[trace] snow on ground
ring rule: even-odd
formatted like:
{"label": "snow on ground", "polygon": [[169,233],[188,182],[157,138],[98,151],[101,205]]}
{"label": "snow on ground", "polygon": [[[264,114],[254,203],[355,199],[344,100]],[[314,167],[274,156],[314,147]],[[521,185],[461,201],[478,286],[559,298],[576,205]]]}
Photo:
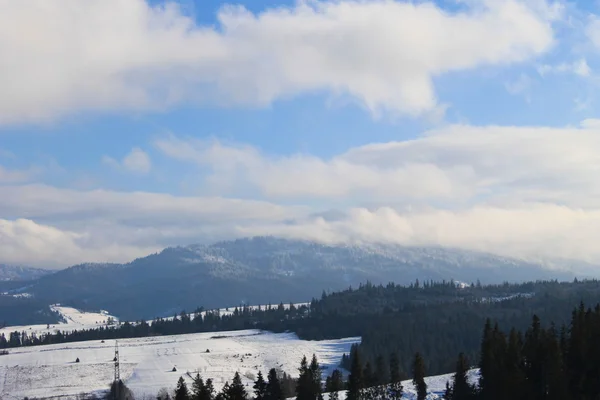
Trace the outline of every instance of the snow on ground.
{"label": "snow on ground", "polygon": [[[338,365],[343,353],[348,353],[352,344],[360,342],[360,337],[326,341],[304,341],[289,333],[277,334],[255,330],[231,332],[218,332],[130,339],[119,340],[121,377],[135,393],[143,395],[154,395],[163,387],[173,390],[179,377],[183,375],[191,384],[191,377],[198,371],[206,378],[213,378],[217,390],[238,371],[251,390],[252,381],[259,370],[265,373],[271,368],[279,368],[295,377],[302,355],[309,357],[314,353],[325,368],[324,376]],[[103,343],[99,341],[80,342],[10,349],[8,355],[0,356],[0,399],[21,399],[25,397],[73,396],[82,392],[91,392],[105,389],[113,378],[115,340],[108,340]],[[172,372],[174,366],[178,371]]]}
{"label": "snow on ground", "polygon": [[23,326],[11,326],[0,329],[0,334],[4,334],[8,339],[10,332],[16,331],[21,332],[25,331],[29,335],[33,333],[37,335],[48,333],[54,333],[59,330],[65,332],[69,332],[75,330],[98,328],[99,326],[106,325],[108,318],[112,317],[115,321],[119,320],[115,317],[110,315],[105,310],[98,313],[90,312],[83,312],[71,307],[63,307],[59,305],[54,305],[50,307],[53,311],[59,312],[66,322],[48,325],[42,324]]}
{"label": "snow on ground", "polygon": [[[452,383],[453,379],[453,374],[445,374],[443,375],[426,377],[425,380],[428,391],[427,400],[442,400],[446,387],[446,382]],[[415,387],[410,379],[402,382],[404,392],[403,399],[408,400],[415,400],[417,399]],[[479,369],[473,369],[468,372],[468,379],[471,384],[477,384],[479,377]],[[346,400],[346,391],[339,392],[339,400]],[[326,394],[323,398],[329,398]]]}

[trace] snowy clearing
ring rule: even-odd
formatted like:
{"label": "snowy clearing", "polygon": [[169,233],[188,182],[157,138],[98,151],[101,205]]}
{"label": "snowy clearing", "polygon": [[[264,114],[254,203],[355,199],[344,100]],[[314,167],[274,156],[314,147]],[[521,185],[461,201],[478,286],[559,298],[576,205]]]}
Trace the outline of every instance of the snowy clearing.
{"label": "snowy clearing", "polygon": [[[435,376],[425,377],[428,391],[427,400],[442,400],[446,386],[446,382],[452,382],[454,373]],[[417,398],[415,388],[411,380],[401,381],[404,389],[404,394],[402,398],[406,400],[416,400]],[[468,379],[471,384],[477,384],[479,377],[479,369],[473,369],[468,372]],[[339,400],[345,400],[347,391],[339,392]]]}
{"label": "snowy clearing", "polygon": [[[174,388],[179,376],[184,376],[191,384],[191,376],[199,371],[205,378],[213,378],[217,390],[238,371],[249,386],[259,370],[265,373],[271,368],[279,368],[295,377],[302,356],[315,354],[325,368],[324,375],[338,365],[343,353],[348,353],[352,344],[360,342],[360,337],[326,341],[302,341],[292,333],[277,334],[255,330],[231,332],[216,332],[119,340],[121,377],[136,394],[155,395],[161,387]],[[8,355],[0,356],[0,399],[21,399],[26,396],[32,397],[73,396],[82,392],[91,392],[106,389],[113,379],[114,367],[113,361],[115,340],[70,343],[10,349]],[[173,367],[177,368],[177,372],[172,372]],[[79,357],[80,363],[74,362]]]}
{"label": "snowy clearing", "polygon": [[66,322],[48,325],[44,324],[40,324],[23,326],[10,326],[0,329],[0,334],[4,334],[8,338],[9,334],[14,331],[25,332],[29,335],[33,333],[39,336],[48,333],[55,333],[59,330],[63,332],[70,332],[75,330],[90,329],[94,329],[99,327],[105,325],[110,316],[115,322],[119,320],[116,317],[112,316],[106,311],[102,311],[98,313],[90,312],[83,312],[71,307],[63,307],[59,305],[52,305],[51,310],[60,313],[63,318]]}

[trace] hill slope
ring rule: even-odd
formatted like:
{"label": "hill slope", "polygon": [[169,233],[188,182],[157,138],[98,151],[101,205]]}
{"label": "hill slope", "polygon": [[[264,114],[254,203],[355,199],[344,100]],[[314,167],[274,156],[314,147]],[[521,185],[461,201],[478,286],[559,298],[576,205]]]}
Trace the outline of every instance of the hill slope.
{"label": "hill slope", "polygon": [[36,298],[49,304],[60,303],[84,309],[104,309],[123,319],[148,319],[157,316],[171,315],[184,309],[190,310],[198,306],[210,308],[237,305],[241,303],[259,304],[304,301],[320,296],[323,290],[337,290],[369,280],[376,284],[391,282],[407,284],[416,280],[456,280],[470,282],[479,280],[483,283],[545,279],[573,279],[572,274],[544,269],[539,265],[518,260],[481,253],[450,249],[388,245],[326,245],[308,241],[288,240],[269,237],[258,237],[217,243],[209,246],[199,245],[171,248],[126,264],[80,265],[37,279],[28,290]]}
{"label": "hill slope", "polygon": [[52,273],[52,271],[43,269],[33,268],[20,266],[16,266],[0,264],[0,281],[26,281],[39,278],[40,277]]}

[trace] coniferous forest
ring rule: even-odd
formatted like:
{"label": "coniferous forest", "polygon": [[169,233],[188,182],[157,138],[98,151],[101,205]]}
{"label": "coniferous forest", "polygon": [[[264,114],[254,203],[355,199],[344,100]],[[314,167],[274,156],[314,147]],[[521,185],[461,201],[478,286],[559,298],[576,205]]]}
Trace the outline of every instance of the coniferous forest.
{"label": "coniferous forest", "polygon": [[[571,314],[570,322],[559,327],[551,323],[545,328],[537,315],[532,316],[529,328],[522,331],[513,328],[506,332],[490,319],[485,322],[480,340],[479,357],[471,363],[462,351],[456,356],[454,373],[447,385],[443,398],[449,400],[588,400],[600,398],[600,309],[600,303],[594,309],[586,308],[582,302]],[[322,370],[314,354],[310,362],[305,356],[300,362],[298,371],[299,377],[294,379],[273,369],[269,371],[266,378],[259,373],[250,392],[242,383],[239,373],[235,373],[231,382],[227,382],[219,393],[215,392],[211,378],[204,380],[199,374],[194,377],[190,389],[184,379],[180,377],[174,392],[174,400],[281,400],[294,397],[298,400],[318,400],[322,399],[337,400],[341,391],[346,391],[347,400],[399,400],[405,391],[396,352],[378,357],[375,366],[362,358],[359,351],[354,351],[350,357],[350,368],[345,376],[337,369],[327,376],[323,385]],[[410,375],[418,400],[425,400],[427,393],[427,386],[425,378],[428,374],[424,357],[417,351],[410,359],[411,368]],[[468,371],[474,368],[480,369],[476,380],[469,379]],[[157,398],[163,400],[172,399],[168,392],[158,393]]]}
{"label": "coniferous forest", "polygon": [[[58,332],[37,337],[26,332],[14,332],[6,337],[0,334],[0,348],[90,340],[96,340],[246,329],[263,329],[278,332],[293,331],[302,339],[315,340],[355,336],[362,336],[362,343],[351,352],[359,351],[362,359],[373,367],[383,364],[380,359],[397,353],[402,378],[409,377],[412,367],[412,356],[418,351],[422,356],[429,375],[452,372],[455,368],[457,348],[463,351],[465,358],[476,361],[480,348],[481,327],[488,318],[498,324],[499,329],[507,331],[513,328],[523,331],[528,327],[534,314],[547,323],[553,322],[559,326],[568,321],[571,310],[582,301],[590,305],[600,301],[600,281],[591,280],[566,283],[553,282],[539,282],[485,286],[476,284],[464,287],[451,282],[416,282],[408,287],[391,284],[381,286],[367,284],[340,292],[326,293],[306,306],[286,306],[282,304],[255,309],[243,306],[233,309],[232,315],[221,315],[215,311],[202,312],[201,307],[190,314],[183,312],[171,318],[158,318],[152,321],[125,322],[95,329],[70,332]],[[350,353],[342,361],[342,367],[349,371],[352,357]]]}

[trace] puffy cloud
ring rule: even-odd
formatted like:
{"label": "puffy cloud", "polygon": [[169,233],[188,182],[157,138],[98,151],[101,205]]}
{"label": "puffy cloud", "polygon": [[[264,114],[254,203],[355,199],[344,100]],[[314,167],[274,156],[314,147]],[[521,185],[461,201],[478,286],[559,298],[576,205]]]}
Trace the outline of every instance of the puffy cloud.
{"label": "puffy cloud", "polygon": [[[478,126],[455,125],[432,130],[415,139],[356,147],[327,160],[307,155],[269,156],[252,146],[186,139],[168,136],[154,143],[165,154],[209,170],[208,183],[229,191],[232,197],[186,197],[154,193],[59,189],[44,185],[0,186],[0,215],[4,217],[0,249],[10,260],[39,265],[65,265],[77,261],[124,261],[169,245],[212,241],[250,235],[269,234],[331,242],[379,241],[415,245],[439,245],[486,251],[504,255],[540,259],[567,258],[599,263],[600,255],[596,242],[600,234],[600,184],[597,178],[600,167],[600,127],[596,120],[585,120],[579,126],[566,128]],[[283,205],[263,200],[236,199],[250,196],[237,188],[241,182],[268,198],[306,206]]]}
{"label": "puffy cloud", "polygon": [[102,160],[105,164],[109,165],[114,168],[121,169],[134,173],[141,174],[147,174],[151,169],[151,160],[149,155],[141,149],[137,147],[135,147],[126,155],[121,162],[118,161],[108,156],[104,156]]}
{"label": "puffy cloud", "polygon": [[537,260],[552,260],[571,259],[599,263],[600,253],[596,241],[600,233],[600,209],[585,210],[543,203],[529,203],[510,207],[481,205],[455,210],[424,208],[416,210],[381,207],[372,209],[360,208],[349,208],[333,219],[308,215],[290,220],[278,219],[227,221],[212,220],[199,224],[188,223],[180,218],[160,221],[160,226],[153,227],[154,218],[151,213],[146,213],[146,225],[140,225],[114,220],[101,222],[93,218],[70,225],[62,222],[53,226],[22,219],[0,221],[0,249],[4,262],[22,263],[48,267],[58,267],[85,261],[125,261],[154,252],[167,245],[212,241],[254,235],[275,235],[283,237],[314,240],[326,243],[351,243],[372,242],[444,246],[482,251],[508,256]]}
{"label": "puffy cloud", "polygon": [[403,141],[368,145],[351,149],[328,160],[301,154],[286,157],[265,155],[255,148],[245,145],[229,145],[214,141],[201,141],[170,136],[156,141],[155,146],[168,156],[184,161],[193,162],[210,171],[208,182],[233,191],[251,185],[270,198],[282,198],[351,199],[355,202],[373,200],[382,204],[393,202],[429,203],[442,201],[469,203],[495,200],[520,199],[524,201],[548,201],[580,207],[599,207],[600,183],[597,178],[600,165],[600,130],[592,120],[587,120],[579,127],[568,128],[477,126],[454,125],[430,131],[415,139]]}
{"label": "puffy cloud", "polygon": [[164,194],[140,192],[117,192],[105,190],[94,190],[82,191],[56,188],[43,185],[27,185],[23,186],[0,186],[0,214],[7,219],[0,220],[0,246],[1,262],[35,265],[45,267],[63,267],[71,264],[90,261],[99,262],[125,261],[154,252],[167,246],[222,239],[234,236],[238,226],[267,223],[281,223],[306,214],[308,209],[304,207],[286,207],[265,202],[214,197],[180,197]]}
{"label": "puffy cloud", "polygon": [[11,54],[0,65],[0,124],[47,121],[77,111],[157,110],[184,101],[209,101],[224,105],[241,104],[262,106],[283,98],[319,91],[351,97],[375,114],[385,111],[415,115],[433,112],[440,108],[431,78],[450,71],[474,68],[482,65],[515,63],[530,59],[547,51],[553,44],[552,20],[556,17],[558,8],[544,1],[494,0],[473,3],[461,12],[448,12],[431,3],[400,2],[389,0],[363,1],[301,1],[290,7],[269,8],[254,14],[240,6],[225,6],[218,13],[216,26],[200,26],[173,3],[153,7],[143,0],[0,0],[0,54]]}
{"label": "puffy cloud", "polygon": [[584,210],[550,204],[530,203],[512,207],[482,205],[459,210],[424,209],[416,211],[401,211],[386,207],[371,210],[362,208],[351,208],[345,217],[330,221],[323,218],[315,218],[296,225],[268,225],[242,230],[246,234],[268,234],[322,241],[329,243],[370,242],[399,243],[409,245],[436,245],[469,249],[516,257],[538,260],[567,259],[600,262],[600,250],[596,245],[600,232],[600,209]]}

